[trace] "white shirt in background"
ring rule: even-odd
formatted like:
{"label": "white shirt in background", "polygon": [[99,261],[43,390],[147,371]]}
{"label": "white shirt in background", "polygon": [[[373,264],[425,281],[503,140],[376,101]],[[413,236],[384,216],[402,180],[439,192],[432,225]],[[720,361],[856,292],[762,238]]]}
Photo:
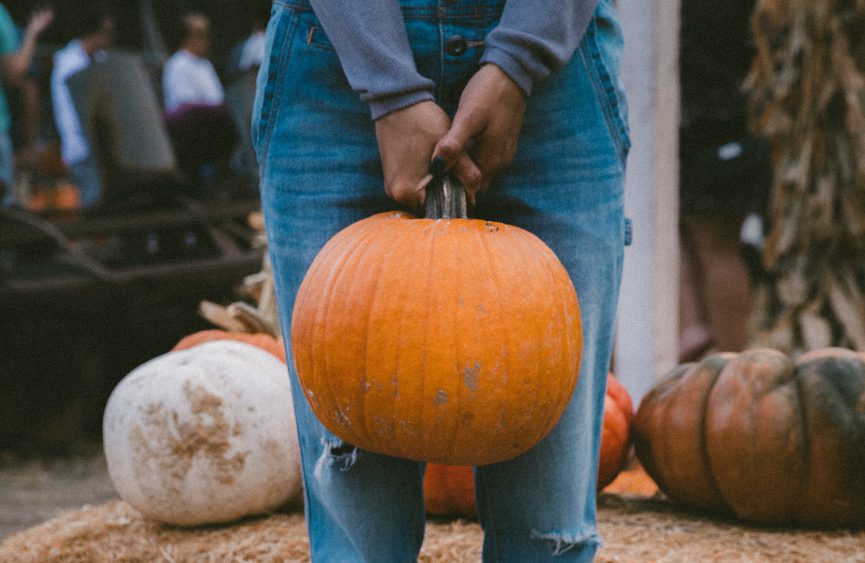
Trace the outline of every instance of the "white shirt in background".
{"label": "white shirt in background", "polygon": [[172,111],[184,104],[192,103],[217,105],[222,103],[224,99],[223,89],[213,65],[209,60],[197,56],[184,49],[180,49],[167,62],[163,71],[163,91],[166,111]]}
{"label": "white shirt in background", "polygon": [[249,36],[243,45],[237,66],[239,70],[244,71],[260,66],[263,62],[265,51],[265,33],[262,31],[256,31]]}
{"label": "white shirt in background", "polygon": [[64,162],[69,165],[84,161],[89,155],[89,147],[83,133],[78,115],[73,103],[66,81],[72,75],[88,67],[92,61],[78,40],[73,40],[64,48],[56,52],[53,59],[53,68],[51,76],[51,86],[52,100],[55,122],[61,143],[61,156]]}

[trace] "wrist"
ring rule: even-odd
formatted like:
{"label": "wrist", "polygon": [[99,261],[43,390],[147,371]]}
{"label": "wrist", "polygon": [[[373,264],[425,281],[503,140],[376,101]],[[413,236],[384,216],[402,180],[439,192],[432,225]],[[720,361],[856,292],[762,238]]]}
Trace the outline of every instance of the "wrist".
{"label": "wrist", "polygon": [[518,60],[514,58],[504,50],[496,48],[488,48],[484,53],[480,61],[482,66],[492,65],[499,69],[520,91],[526,98],[530,96],[534,84],[532,79],[522,66]]}
{"label": "wrist", "polygon": [[368,102],[370,109],[372,119],[376,121],[396,111],[401,110],[425,101],[435,101],[432,93],[427,91],[411,92],[411,93],[379,98]]}

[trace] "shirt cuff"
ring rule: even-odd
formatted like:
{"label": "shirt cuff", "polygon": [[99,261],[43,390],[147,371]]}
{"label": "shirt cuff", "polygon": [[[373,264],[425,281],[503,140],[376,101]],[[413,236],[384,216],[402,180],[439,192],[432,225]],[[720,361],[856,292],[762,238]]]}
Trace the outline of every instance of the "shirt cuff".
{"label": "shirt cuff", "polygon": [[533,86],[533,81],[520,62],[503,49],[496,47],[492,47],[488,46],[480,59],[480,65],[491,63],[497,66],[516,83],[527,97],[531,94]]}
{"label": "shirt cuff", "polygon": [[374,100],[369,100],[368,102],[373,120],[376,120],[390,113],[424,101],[434,101],[434,97],[432,93],[424,90],[381,97]]}

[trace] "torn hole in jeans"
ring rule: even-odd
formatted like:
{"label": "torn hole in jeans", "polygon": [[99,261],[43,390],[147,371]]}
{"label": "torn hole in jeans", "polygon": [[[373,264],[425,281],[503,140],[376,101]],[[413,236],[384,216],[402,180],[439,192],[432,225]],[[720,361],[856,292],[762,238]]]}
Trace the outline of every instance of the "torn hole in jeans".
{"label": "torn hole in jeans", "polygon": [[583,546],[590,546],[596,548],[599,546],[599,539],[596,534],[586,535],[580,534],[580,535],[561,533],[543,533],[533,530],[531,536],[532,539],[540,540],[547,543],[551,551],[553,556],[559,556],[573,549]]}
{"label": "torn hole in jeans", "polygon": [[333,467],[341,471],[348,471],[356,463],[358,450],[356,446],[336,438],[323,438],[321,442],[322,444],[322,453],[316,464],[314,473],[316,478],[321,481],[325,467]]}

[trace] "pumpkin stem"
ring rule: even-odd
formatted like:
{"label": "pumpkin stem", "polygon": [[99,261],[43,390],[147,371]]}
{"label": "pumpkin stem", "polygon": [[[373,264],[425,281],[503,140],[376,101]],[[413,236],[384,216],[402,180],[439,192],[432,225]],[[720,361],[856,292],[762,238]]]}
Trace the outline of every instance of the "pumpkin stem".
{"label": "pumpkin stem", "polygon": [[425,213],[425,218],[434,219],[442,219],[467,218],[467,207],[464,187],[457,181],[448,175],[438,178],[433,178],[426,190]]}

